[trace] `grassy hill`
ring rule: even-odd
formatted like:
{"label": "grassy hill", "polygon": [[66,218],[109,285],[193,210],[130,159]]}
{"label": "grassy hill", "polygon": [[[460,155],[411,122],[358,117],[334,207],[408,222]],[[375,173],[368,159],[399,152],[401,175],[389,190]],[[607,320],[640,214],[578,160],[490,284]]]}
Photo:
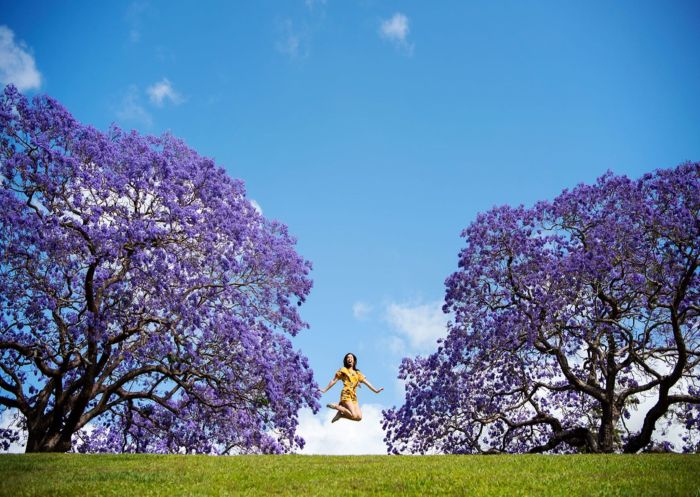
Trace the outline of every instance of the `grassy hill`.
{"label": "grassy hill", "polygon": [[255,456],[216,457],[204,456],[35,454],[31,455],[0,455],[0,496],[124,496],[128,497],[190,495],[226,496],[271,495],[321,496],[404,495],[535,496],[700,496],[700,455],[650,454],[632,456],[614,455],[541,456],[533,455],[510,456]]}

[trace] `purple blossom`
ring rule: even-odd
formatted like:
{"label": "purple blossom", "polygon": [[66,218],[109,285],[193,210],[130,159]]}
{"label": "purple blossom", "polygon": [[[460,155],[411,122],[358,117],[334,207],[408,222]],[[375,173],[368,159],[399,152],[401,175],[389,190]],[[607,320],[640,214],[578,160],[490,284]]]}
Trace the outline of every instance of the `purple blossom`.
{"label": "purple blossom", "polygon": [[[311,289],[310,264],[295,252],[295,242],[283,224],[265,219],[246,198],[242,181],[232,179],[210,159],[202,157],[172,136],[144,136],[112,127],[106,133],[78,123],[58,102],[44,95],[29,101],[10,85],[0,97],[0,328],[0,410],[17,409],[26,421],[29,451],[69,451],[74,437],[79,451],[232,452],[288,452],[303,444],[296,432],[298,409],[307,406],[318,410],[318,392],[308,361],[292,345],[289,338],[308,326],[299,316],[298,303],[304,302]],[[15,434],[0,433],[3,440],[12,441]]]}
{"label": "purple blossom", "polygon": [[[655,171],[635,181],[608,173],[592,185],[580,185],[564,192],[551,202],[540,202],[531,208],[502,206],[481,214],[463,233],[467,246],[459,253],[458,270],[447,279],[444,310],[452,315],[447,337],[432,355],[403,360],[398,377],[406,380],[406,403],[383,413],[389,452],[572,452],[638,452],[651,444],[653,434],[663,437],[672,412],[680,412],[689,431],[699,433],[700,321],[700,163],[686,163],[672,169]],[[630,430],[624,422],[641,394],[653,395],[654,402],[640,429]],[[698,450],[691,437],[683,450]]]}

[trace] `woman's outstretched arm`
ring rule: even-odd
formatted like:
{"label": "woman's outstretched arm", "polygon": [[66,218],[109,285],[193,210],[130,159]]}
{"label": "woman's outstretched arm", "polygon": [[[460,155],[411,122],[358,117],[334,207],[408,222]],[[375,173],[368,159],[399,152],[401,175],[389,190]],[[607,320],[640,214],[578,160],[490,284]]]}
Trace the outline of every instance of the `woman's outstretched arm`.
{"label": "woman's outstretched arm", "polygon": [[338,378],[334,377],[329,383],[325,389],[319,389],[320,392],[323,393],[327,392],[331,387],[335,385],[335,384],[338,380]]}
{"label": "woman's outstretched arm", "polygon": [[366,378],[364,378],[360,381],[365,384],[375,393],[379,393],[385,389],[382,387],[378,389],[372,386]]}

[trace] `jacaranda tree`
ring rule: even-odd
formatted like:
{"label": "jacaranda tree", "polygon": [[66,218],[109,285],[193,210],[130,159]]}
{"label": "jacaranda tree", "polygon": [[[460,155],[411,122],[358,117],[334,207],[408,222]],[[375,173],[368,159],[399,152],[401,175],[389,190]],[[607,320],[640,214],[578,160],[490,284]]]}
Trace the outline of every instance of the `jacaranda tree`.
{"label": "jacaranda tree", "polygon": [[[294,349],[288,337],[306,327],[297,310],[311,289],[310,264],[298,255],[284,225],[266,219],[247,201],[242,183],[171,136],[152,137],[113,128],[104,133],[76,121],[57,101],[44,95],[29,101],[10,85],[3,90],[0,107],[0,409],[18,413],[28,436],[26,451],[128,451],[229,453],[234,452],[286,452],[304,443],[295,433],[299,408],[306,406],[318,410],[316,386],[306,358]],[[5,445],[18,436],[12,429],[1,432]]]}
{"label": "jacaranda tree", "polygon": [[[530,208],[499,207],[480,215],[462,234],[467,243],[459,256],[459,270],[447,279],[444,310],[452,316],[447,336],[431,356],[404,359],[399,374],[406,382],[406,404],[383,413],[389,451],[468,453],[498,452],[637,452],[650,446],[654,432],[662,438],[669,421],[684,423],[686,451],[698,449],[700,384],[700,163],[686,163],[673,169],[656,171],[635,181],[608,173],[592,185],[582,185],[564,192],[552,202],[541,202]],[[631,415],[644,420],[636,428],[629,425]]]}

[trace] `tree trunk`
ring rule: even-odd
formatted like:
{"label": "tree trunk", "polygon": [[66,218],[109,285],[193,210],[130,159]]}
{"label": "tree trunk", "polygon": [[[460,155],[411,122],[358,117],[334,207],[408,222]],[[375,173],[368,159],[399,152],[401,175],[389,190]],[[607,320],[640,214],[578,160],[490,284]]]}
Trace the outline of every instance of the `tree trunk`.
{"label": "tree trunk", "polygon": [[615,433],[615,427],[619,419],[620,414],[614,406],[609,404],[607,405],[602,405],[602,414],[600,427],[598,435],[598,450],[603,453],[611,453],[614,451]]}
{"label": "tree trunk", "polygon": [[72,448],[71,436],[66,436],[61,433],[42,433],[29,431],[25,453],[54,452],[67,452]]}

